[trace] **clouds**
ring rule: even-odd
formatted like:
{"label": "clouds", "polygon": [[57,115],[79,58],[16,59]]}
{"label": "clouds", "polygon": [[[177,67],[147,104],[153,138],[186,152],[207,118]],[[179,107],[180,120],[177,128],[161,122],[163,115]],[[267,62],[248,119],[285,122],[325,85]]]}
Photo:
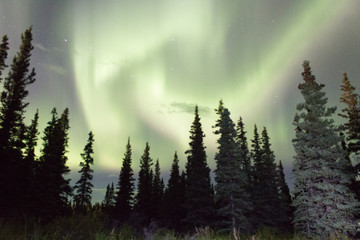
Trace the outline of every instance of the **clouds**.
{"label": "clouds", "polygon": [[56,64],[52,64],[42,63],[38,65],[40,65],[41,66],[48,71],[49,71],[56,74],[63,76],[65,76],[67,74],[67,70],[62,66]]}
{"label": "clouds", "polygon": [[[193,115],[195,110],[195,106],[198,105],[194,103],[180,102],[173,102],[168,105],[169,106],[164,106],[167,108],[167,112],[170,113],[185,113]],[[198,106],[199,110],[199,113],[205,115],[209,114],[212,109],[210,107],[204,106]]]}
{"label": "clouds", "polygon": [[42,45],[43,44],[37,43],[32,44],[34,45],[34,47],[39,49],[45,52],[47,52],[51,50],[47,48]]}

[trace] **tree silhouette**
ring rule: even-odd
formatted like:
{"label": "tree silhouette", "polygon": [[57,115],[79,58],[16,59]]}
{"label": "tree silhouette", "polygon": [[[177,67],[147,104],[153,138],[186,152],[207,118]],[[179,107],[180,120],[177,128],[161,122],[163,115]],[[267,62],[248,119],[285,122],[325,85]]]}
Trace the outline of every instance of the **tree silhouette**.
{"label": "tree silhouette", "polygon": [[195,110],[195,118],[191,127],[190,134],[190,149],[186,151],[187,156],[186,171],[186,200],[185,204],[186,210],[186,217],[183,221],[194,226],[208,226],[212,221],[214,212],[213,205],[212,191],[210,183],[210,170],[207,164],[206,159],[205,147],[203,141],[204,134],[203,133],[198,112],[198,108],[196,105]]}
{"label": "tree silhouette", "polygon": [[74,189],[76,192],[74,197],[75,209],[79,211],[84,213],[91,208],[91,197],[93,184],[90,182],[93,178],[93,171],[90,166],[94,164],[94,159],[93,155],[94,153],[93,148],[94,136],[91,131],[88,138],[87,143],[81,156],[84,161],[79,163],[81,168],[79,171],[80,175],[80,179],[76,183]]}
{"label": "tree silhouette", "polygon": [[[16,171],[20,168],[23,157],[22,153],[24,146],[24,135],[26,128],[23,121],[25,110],[28,104],[25,100],[28,94],[27,86],[35,81],[35,69],[29,70],[31,51],[33,48],[32,43],[32,31],[31,27],[21,35],[22,44],[21,42],[20,50],[13,59],[8,75],[4,80],[2,91],[0,99],[1,104],[0,109],[0,165],[2,169],[0,176],[0,215],[5,216],[9,214],[13,215],[20,214],[18,208],[21,204],[21,190],[25,183],[20,180],[24,179],[20,175],[20,171]],[[0,72],[2,72],[6,66],[4,62],[7,56],[7,37],[5,35],[0,46]]]}
{"label": "tree silhouette", "polygon": [[133,198],[135,185],[134,184],[135,180],[133,176],[133,171],[131,166],[132,158],[131,160],[132,151],[131,153],[130,137],[126,146],[126,150],[122,164],[122,167],[120,172],[118,184],[117,189],[118,189],[116,197],[116,214],[122,223],[123,222],[128,220],[133,206]]}

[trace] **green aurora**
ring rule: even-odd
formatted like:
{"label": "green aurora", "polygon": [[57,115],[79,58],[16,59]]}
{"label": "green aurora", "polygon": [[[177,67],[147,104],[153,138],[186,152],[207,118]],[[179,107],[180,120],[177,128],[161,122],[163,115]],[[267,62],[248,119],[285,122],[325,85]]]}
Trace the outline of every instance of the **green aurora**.
{"label": "green aurora", "polygon": [[214,155],[217,146],[212,127],[217,117],[214,111],[221,98],[236,122],[240,116],[244,119],[248,139],[252,139],[254,123],[261,130],[263,126],[267,127],[277,160],[282,160],[289,176],[293,153],[291,141],[294,135],[292,123],[296,105],[301,99],[297,86],[301,81],[301,64],[304,59],[310,60],[315,75],[320,82],[326,85],[330,105],[338,104],[342,74],[345,70],[355,86],[359,86],[360,38],[360,2],[355,0],[340,1],[336,0],[301,1],[273,0],[266,1],[212,0],[138,0],[76,1],[20,0],[12,1],[0,0],[0,25],[1,35],[7,34],[10,38],[10,60],[19,47],[21,33],[29,26],[33,24],[34,46],[32,65],[37,71],[37,82],[30,87],[29,105],[26,121],[30,120],[38,107],[40,111],[40,132],[50,118],[51,107],[57,107],[60,113],[66,106],[70,108],[69,165],[73,171],[71,178],[76,178],[81,152],[86,143],[87,134],[91,129],[95,135],[95,185],[100,191],[110,182],[116,183],[128,136],[130,137],[133,150],[133,167],[137,172],[140,156],[148,140],[151,148],[150,153],[155,161],[158,157],[164,174],[169,170],[174,152],[178,151],[181,167],[185,165],[185,151],[188,147],[190,130],[195,104],[199,105],[201,121],[203,125],[209,165],[215,167]]}

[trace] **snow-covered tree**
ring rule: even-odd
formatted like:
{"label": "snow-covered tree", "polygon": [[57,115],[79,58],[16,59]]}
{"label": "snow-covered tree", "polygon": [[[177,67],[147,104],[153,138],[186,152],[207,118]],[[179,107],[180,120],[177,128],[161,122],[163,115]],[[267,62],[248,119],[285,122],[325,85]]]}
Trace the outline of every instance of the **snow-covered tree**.
{"label": "snow-covered tree", "polygon": [[343,171],[343,160],[345,156],[340,144],[341,140],[335,129],[334,120],[330,117],[335,113],[336,107],[330,108],[326,107],[327,99],[323,90],[324,85],[316,82],[308,61],[304,61],[303,65],[304,69],[302,76],[305,83],[299,84],[299,88],[305,101],[297,105],[297,112],[294,119],[294,124],[296,127],[296,134],[293,140],[293,144],[296,154],[294,158],[293,171],[295,176],[294,197],[293,206],[295,207],[294,218],[294,226],[296,233],[309,237],[326,238],[331,235],[348,234],[354,234],[356,226],[354,215],[357,213],[359,205],[355,199],[353,193],[349,190],[348,185],[352,178]]}

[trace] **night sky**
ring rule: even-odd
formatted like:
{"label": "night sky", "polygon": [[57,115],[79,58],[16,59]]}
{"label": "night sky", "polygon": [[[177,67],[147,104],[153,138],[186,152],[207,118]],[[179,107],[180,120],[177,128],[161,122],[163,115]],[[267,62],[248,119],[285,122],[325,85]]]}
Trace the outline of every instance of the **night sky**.
{"label": "night sky", "polygon": [[[186,157],[184,153],[188,148],[190,127],[194,117],[194,105],[199,105],[207,149],[208,163],[213,169],[215,165],[216,138],[211,127],[217,119],[214,110],[221,98],[235,122],[242,116],[248,139],[252,139],[254,123],[262,132],[263,126],[267,127],[277,161],[282,160],[286,169],[287,179],[291,182],[291,166],[294,153],[291,141],[294,135],[293,119],[296,105],[302,98],[297,87],[301,81],[302,61],[309,60],[317,81],[326,85],[325,90],[329,99],[329,106],[339,105],[338,111],[344,107],[339,102],[342,73],[346,72],[353,85],[360,88],[360,0],[328,0],[306,1],[272,0],[261,1],[219,0],[79,0],[75,1],[25,0],[0,0],[0,34],[10,37],[9,65],[20,44],[20,36],[29,26],[33,26],[34,48],[31,62],[37,73],[36,81],[29,89],[30,93],[27,99],[30,103],[25,117],[28,124],[38,107],[40,114],[40,135],[50,118],[51,108],[56,107],[60,113],[68,106],[70,111],[70,122],[68,164],[72,170],[70,177],[77,182],[80,157],[91,129],[95,135],[95,152],[94,201],[101,201],[106,184],[117,181],[128,137],[130,137],[133,151],[133,167],[137,173],[139,166],[139,159],[148,140],[151,148],[149,153],[154,160],[159,159],[163,174],[166,180],[175,150],[179,154],[181,168],[184,168]],[[337,117],[338,124],[343,121]]]}

